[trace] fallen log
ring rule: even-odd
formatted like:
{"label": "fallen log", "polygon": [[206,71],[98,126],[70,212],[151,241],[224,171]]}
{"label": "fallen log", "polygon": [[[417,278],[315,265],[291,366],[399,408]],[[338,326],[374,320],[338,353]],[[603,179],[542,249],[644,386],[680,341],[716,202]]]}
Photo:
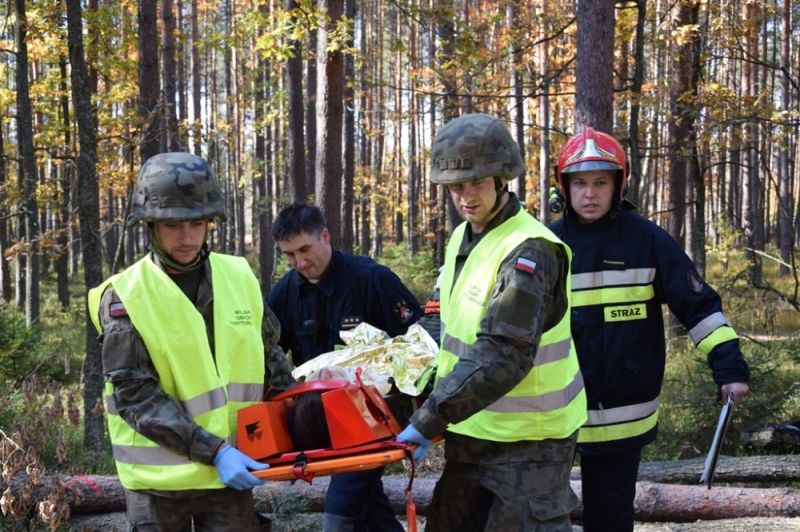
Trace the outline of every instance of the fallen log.
{"label": "fallen log", "polygon": [[[800,491],[786,488],[752,488],[715,486],[710,490],[698,485],[691,486],[640,481],[637,485],[635,504],[636,521],[683,522],[748,517],[800,517]],[[64,494],[72,514],[103,513],[125,510],[124,491],[116,476],[81,475],[62,477],[47,475],[34,488],[35,496],[49,493],[51,484],[60,480],[64,488]],[[319,477],[310,484],[301,481],[291,482],[269,482],[255,490],[256,497],[272,502],[292,497],[305,500],[308,512],[320,512],[323,508],[329,477]],[[396,512],[402,515],[405,505],[405,491],[408,480],[405,476],[388,475],[383,478],[386,493]],[[419,515],[426,515],[436,477],[421,477],[414,480],[413,496]],[[12,493],[27,485],[23,472],[10,483]],[[572,486],[580,498],[580,481],[572,480]],[[578,509],[573,514],[573,519],[580,520],[582,510]]]}
{"label": "fallen log", "polygon": [[[769,488],[714,487],[710,491],[704,487],[638,482],[635,503],[637,521],[681,522],[760,516],[781,517],[800,517],[800,491],[786,488]],[[73,513],[96,513],[124,510],[124,492],[115,477],[80,476],[67,478],[64,482]],[[271,500],[289,497],[300,497],[308,503],[308,512],[320,512],[323,508],[329,477],[319,477],[310,484],[301,481],[293,482],[269,482],[255,490],[256,497]],[[404,513],[407,478],[400,476],[385,476],[384,481],[385,491],[397,513]],[[419,515],[424,515],[429,505],[436,478],[417,478],[414,482],[413,496]],[[580,498],[580,481],[572,481],[572,486]],[[580,509],[573,513],[573,518],[580,520],[581,513]]]}
{"label": "fallen log", "polygon": [[[759,482],[772,483],[800,481],[800,455],[767,455],[763,456],[739,457],[719,456],[715,476],[715,483],[755,483]],[[702,471],[705,457],[692,459],[669,461],[645,462],[640,465],[638,480],[644,481],[685,484],[689,485],[698,484]]]}
{"label": "fallen log", "polygon": [[637,521],[678,522],[689,522],[697,520],[711,520],[750,517],[800,517],[800,491],[786,488],[749,488],[715,487],[709,490],[704,487],[638,482],[635,501],[635,517]]}
{"label": "fallen log", "polygon": [[[800,481],[800,455],[766,455],[765,456],[739,457],[720,456],[715,473],[715,484],[734,483],[783,483]],[[638,477],[639,481],[693,485],[699,483],[705,459],[705,457],[691,459],[663,461],[644,462],[640,464]],[[580,479],[580,466],[575,466],[570,477],[574,480]]]}

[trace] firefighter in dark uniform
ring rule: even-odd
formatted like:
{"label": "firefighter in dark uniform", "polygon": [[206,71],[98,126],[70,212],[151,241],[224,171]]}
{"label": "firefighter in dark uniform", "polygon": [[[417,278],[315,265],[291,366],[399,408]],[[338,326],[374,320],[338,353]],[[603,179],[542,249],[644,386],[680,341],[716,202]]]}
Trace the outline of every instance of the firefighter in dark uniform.
{"label": "firefighter in dark uniform", "polygon": [[737,405],[748,392],[749,371],[741,353],[737,334],[725,318],[719,296],[702,278],[687,255],[661,227],[635,213],[624,197],[628,168],[623,148],[611,135],[588,128],[567,140],[557,160],[557,180],[567,208],[563,218],[550,226],[573,250],[572,275],[573,332],[588,396],[589,420],[580,431],[578,445],[581,463],[584,530],[591,531],[624,531],[633,529],[635,485],[642,448],[656,439],[659,401],[665,365],[665,343],[662,304],[667,304],[707,360],[723,397],[732,394]]}
{"label": "firefighter in dark uniform", "polygon": [[[281,321],[280,346],[289,353],[295,366],[344,344],[339,335],[340,331],[350,329],[365,321],[394,337],[405,333],[410,325],[420,319],[421,311],[418,301],[391,270],[369,258],[347,254],[333,248],[326,222],[319,208],[313,205],[293,204],[283,209],[274,222],[272,233],[291,268],[270,291],[266,301]],[[368,471],[335,475],[331,479],[326,499],[324,518],[324,531],[359,531],[390,532],[403,530],[384,492],[381,480],[383,468]]]}
{"label": "firefighter in dark uniform", "polygon": [[103,370],[106,382],[104,396],[112,447],[119,477],[126,490],[128,530],[213,531],[259,530],[250,488],[264,483],[249,471],[266,468],[234,448],[237,409],[265,399],[267,388],[276,392],[292,387],[291,366],[278,345],[279,325],[276,317],[263,305],[257,280],[245,259],[209,252],[206,240],[210,220],[225,219],[223,198],[215,175],[206,160],[188,153],[164,153],[151,158],[143,165],[132,194],[130,223],[147,222],[151,250],[143,259],[88,292],[89,315],[101,334]]}
{"label": "firefighter in dark uniform", "polygon": [[435,135],[431,181],[447,186],[451,198],[465,222],[455,229],[448,243],[439,289],[442,329],[435,388],[397,439],[418,445],[414,458],[422,459],[432,438],[444,431],[446,467],[435,488],[426,523],[427,531],[515,531],[548,530],[571,531],[569,513],[578,503],[569,481],[578,428],[586,421],[585,393],[574,346],[570,336],[569,289],[570,250],[554,234],[527,213],[506,183],[522,174],[523,165],[517,145],[501,120],[486,114],[469,114],[449,122]]}

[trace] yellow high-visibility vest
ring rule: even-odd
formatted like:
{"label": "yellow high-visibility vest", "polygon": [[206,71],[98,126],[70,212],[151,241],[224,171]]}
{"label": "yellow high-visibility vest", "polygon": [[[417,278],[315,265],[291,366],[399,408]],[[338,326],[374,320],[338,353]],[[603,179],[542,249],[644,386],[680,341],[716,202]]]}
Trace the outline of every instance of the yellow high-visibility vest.
{"label": "yellow high-visibility vest", "polygon": [[[203,317],[175,283],[147,256],[123,272],[113,276],[89,292],[88,303],[91,319],[100,333],[99,310],[102,295],[108,284],[113,287],[142,339],[158,374],[160,388],[178,402],[199,426],[228,441],[236,434],[236,413],[239,408],[262,400],[264,385],[264,348],[261,333],[263,306],[259,284],[244,258],[211,253],[209,257],[214,295],[213,308],[215,351],[212,355]],[[219,488],[224,487],[215,468],[165,449],[136,431],[117,414],[114,404],[112,384],[107,382],[104,391],[110,437],[120,481],[127,489],[173,490]]]}
{"label": "yellow high-visibility vest", "polygon": [[[449,431],[481,439],[503,442],[566,438],[575,432],[586,420],[586,396],[570,329],[570,313],[568,309],[559,323],[543,332],[532,369],[512,390],[489,406],[465,420],[449,426]],[[441,280],[441,315],[443,326],[441,346],[437,358],[437,381],[450,373],[462,354],[473,348],[481,322],[485,315],[500,265],[507,256],[527,239],[540,238],[560,245],[571,261],[571,251],[554,234],[522,209],[517,214],[486,234],[470,253],[454,284],[455,261],[466,226],[465,222],[455,229],[448,245]],[[566,292],[571,293],[571,280],[568,273]]]}

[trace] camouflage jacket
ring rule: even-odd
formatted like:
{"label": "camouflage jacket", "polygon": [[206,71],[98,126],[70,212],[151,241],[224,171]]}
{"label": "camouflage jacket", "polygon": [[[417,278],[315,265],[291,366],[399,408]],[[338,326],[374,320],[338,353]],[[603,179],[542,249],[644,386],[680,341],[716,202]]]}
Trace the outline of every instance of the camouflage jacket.
{"label": "camouflage jacket", "polygon": [[[498,281],[489,300],[486,314],[481,323],[473,349],[459,360],[450,374],[438,383],[427,400],[410,420],[426,437],[433,437],[445,431],[448,423],[457,423],[478,412],[509,391],[525,377],[532,367],[542,333],[559,322],[568,305],[566,290],[566,257],[558,246],[544,240],[531,238],[525,241],[504,259],[497,276]],[[495,463],[530,460],[532,456],[530,441],[503,443],[482,440],[447,432],[447,459],[470,462]],[[475,236],[468,227],[456,257],[455,275],[457,279],[468,256],[481,237],[513,216],[523,207],[512,193],[511,198],[481,234]],[[516,262],[521,256],[537,263],[536,275],[514,275]],[[527,325],[520,326],[520,309],[526,309]],[[525,329],[524,336],[518,331]]]}
{"label": "camouflage jacket", "polygon": [[[116,408],[123,419],[137,431],[162,446],[176,453],[206,464],[211,464],[215,453],[223,440],[194,423],[180,405],[159,387],[159,378],[142,339],[125,312],[120,312],[122,305],[112,286],[103,293],[100,309],[100,319],[102,327],[102,360],[105,381],[113,384]],[[265,306],[261,329],[265,353],[265,395],[272,395],[295,384],[291,374],[292,366],[277,343],[280,335],[280,324],[272,311]],[[208,261],[203,261],[195,305],[204,318],[213,354],[213,292],[211,284],[211,269]],[[151,257],[158,264],[158,259],[151,253]]]}

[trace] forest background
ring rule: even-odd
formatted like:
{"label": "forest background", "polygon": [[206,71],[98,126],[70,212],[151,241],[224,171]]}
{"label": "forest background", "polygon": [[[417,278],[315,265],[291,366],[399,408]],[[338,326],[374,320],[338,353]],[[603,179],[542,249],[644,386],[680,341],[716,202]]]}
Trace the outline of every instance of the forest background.
{"label": "forest background", "polygon": [[[265,292],[285,267],[269,234],[276,210],[292,201],[313,201],[324,210],[337,248],[372,256],[394,268],[421,300],[431,291],[448,233],[458,219],[443,190],[429,183],[429,148],[437,129],[450,118],[471,112],[489,112],[505,119],[522,149],[527,166],[512,188],[536,218],[551,221],[547,201],[555,155],[568,136],[587,125],[612,133],[625,144],[632,168],[628,196],[643,214],[668,229],[725,298],[727,316],[740,332],[753,372],[753,395],[734,421],[741,426],[782,420],[798,415],[798,288],[798,137],[800,122],[800,4],[787,0],[638,0],[632,1],[478,0],[8,0],[0,5],[0,376],[5,393],[0,399],[0,458],[9,474],[26,465],[56,471],[112,471],[102,413],[102,374],[97,337],[85,314],[85,290],[133,262],[146,250],[145,231],[125,226],[129,195],[142,161],[159,152],[188,150],[210,160],[224,187],[229,221],[215,225],[210,236],[216,250],[248,256]],[[680,327],[672,327],[661,441],[648,449],[649,459],[700,456],[713,428],[716,407],[709,372]],[[731,443],[728,452],[748,452]]]}

